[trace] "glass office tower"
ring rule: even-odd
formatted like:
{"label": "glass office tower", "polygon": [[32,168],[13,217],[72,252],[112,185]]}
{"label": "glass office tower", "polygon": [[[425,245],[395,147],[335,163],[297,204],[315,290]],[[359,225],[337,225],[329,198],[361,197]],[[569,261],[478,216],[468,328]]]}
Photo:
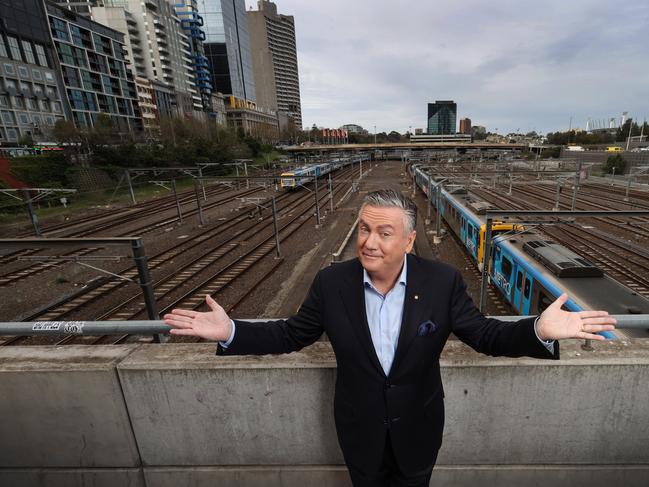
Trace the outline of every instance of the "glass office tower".
{"label": "glass office tower", "polygon": [[198,11],[204,20],[203,28],[206,34],[204,46],[206,55],[209,61],[215,90],[227,95],[233,95],[239,98],[256,101],[249,33],[245,4],[245,0],[197,0]]}
{"label": "glass office tower", "polygon": [[456,126],[457,106],[455,102],[439,100],[434,103],[428,103],[428,120],[427,133],[431,135],[447,135],[456,133]]}

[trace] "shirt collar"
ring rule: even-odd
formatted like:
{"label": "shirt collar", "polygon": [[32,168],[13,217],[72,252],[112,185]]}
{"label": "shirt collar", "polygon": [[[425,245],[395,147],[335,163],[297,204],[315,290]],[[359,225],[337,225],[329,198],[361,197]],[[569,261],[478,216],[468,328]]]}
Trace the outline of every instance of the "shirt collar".
{"label": "shirt collar", "polygon": [[[407,254],[404,254],[404,258],[401,272],[397,281],[397,283],[406,286],[407,282]],[[364,286],[370,286],[371,288],[376,290],[367,271],[363,267],[363,280]]]}

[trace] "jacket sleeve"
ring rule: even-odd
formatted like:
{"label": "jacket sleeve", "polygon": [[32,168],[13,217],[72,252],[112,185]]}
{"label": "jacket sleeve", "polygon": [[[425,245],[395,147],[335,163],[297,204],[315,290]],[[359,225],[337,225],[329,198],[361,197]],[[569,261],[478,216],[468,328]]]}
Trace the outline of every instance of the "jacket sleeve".
{"label": "jacket sleeve", "polygon": [[501,356],[516,357],[527,356],[543,359],[559,359],[559,344],[557,340],[554,344],[554,353],[550,352],[539,339],[536,335],[534,328],[535,317],[522,319],[516,322],[505,322],[494,319],[488,319],[480,312],[466,290],[466,285],[459,272],[455,272],[450,308],[450,317],[453,333],[462,341],[478,352],[494,356]]}
{"label": "jacket sleeve", "polygon": [[311,286],[307,297],[300,307],[297,314],[285,320],[280,320],[264,322],[250,322],[235,320],[236,328],[233,340],[227,349],[217,345],[217,355],[258,355],[288,353],[299,350],[315,342],[324,332],[322,306],[322,287],[320,273],[318,273]]}

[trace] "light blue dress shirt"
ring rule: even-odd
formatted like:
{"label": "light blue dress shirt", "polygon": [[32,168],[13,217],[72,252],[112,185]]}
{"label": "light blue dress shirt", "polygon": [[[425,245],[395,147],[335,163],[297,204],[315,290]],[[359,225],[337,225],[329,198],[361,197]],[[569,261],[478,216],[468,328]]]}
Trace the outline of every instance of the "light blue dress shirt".
{"label": "light blue dress shirt", "polygon": [[407,260],[405,256],[402,270],[395,285],[384,296],[375,288],[366,270],[363,271],[364,294],[366,315],[373,344],[380,363],[386,375],[390,372],[398,342],[403,313],[407,279]]}

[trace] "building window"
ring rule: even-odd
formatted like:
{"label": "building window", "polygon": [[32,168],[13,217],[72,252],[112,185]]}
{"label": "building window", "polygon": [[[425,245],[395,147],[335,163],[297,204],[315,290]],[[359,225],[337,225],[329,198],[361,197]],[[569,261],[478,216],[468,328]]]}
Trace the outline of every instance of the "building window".
{"label": "building window", "polygon": [[28,79],[29,77],[29,70],[24,66],[18,66],[18,71],[19,75],[21,78]]}
{"label": "building window", "polygon": [[30,121],[28,115],[24,113],[19,113],[18,116],[18,118],[21,124],[25,125],[29,125],[30,123]]}
{"label": "building window", "polygon": [[12,96],[11,99],[12,104],[13,108],[23,109],[24,108],[24,104],[22,98],[14,96]]}
{"label": "building window", "polygon": [[8,107],[8,99],[6,96],[2,95],[0,95],[0,107]]}
{"label": "building window", "polygon": [[0,35],[0,57],[8,57],[8,53],[7,51],[5,42],[3,37],[1,33]]}
{"label": "building window", "polygon": [[44,77],[46,82],[54,83],[54,77],[53,73],[49,72],[45,72]]}
{"label": "building window", "polygon": [[22,61],[23,60],[20,52],[18,41],[15,37],[7,36],[8,43],[10,48],[11,58],[18,61]]}
{"label": "building window", "polygon": [[10,128],[8,128],[6,132],[7,132],[7,139],[11,140],[15,140],[18,138],[16,129]]}
{"label": "building window", "polygon": [[72,47],[66,44],[57,43],[58,50],[59,54],[59,58],[63,64],[64,63],[74,65],[74,59],[72,55]]}
{"label": "building window", "polygon": [[26,105],[29,110],[38,110],[38,106],[35,100],[31,99],[32,98],[27,98],[26,101]]}
{"label": "building window", "polygon": [[96,51],[102,53],[107,54],[112,56],[113,55],[111,47],[111,43],[110,39],[93,32],[93,37]]}
{"label": "building window", "polygon": [[8,63],[4,63],[4,70],[7,75],[10,75],[15,76],[15,69],[13,65]]}
{"label": "building window", "polygon": [[53,37],[70,42],[70,38],[66,22],[56,18],[50,16],[50,23]]}
{"label": "building window", "polygon": [[76,68],[71,67],[67,66],[63,66],[63,70],[64,80],[67,86],[69,86],[77,88],[81,88],[81,83],[78,71]]}
{"label": "building window", "polygon": [[40,115],[32,115],[32,120],[34,125],[39,126],[43,123],[42,122]]}
{"label": "building window", "polygon": [[50,99],[55,98],[55,92],[53,88],[48,86],[46,86],[45,89],[45,93]]}
{"label": "building window", "polygon": [[12,112],[6,111],[2,111],[2,118],[3,122],[7,125],[14,125],[15,123],[14,117]]}
{"label": "building window", "polygon": [[34,89],[33,90],[35,95],[38,96],[43,94],[43,86],[35,83],[34,85]]}
{"label": "building window", "polygon": [[89,31],[72,24],[69,26],[73,44],[82,47],[92,48],[92,45],[90,39]]}
{"label": "building window", "polygon": [[[38,58],[38,63],[39,65],[44,67],[48,67],[47,59],[44,48],[43,46],[39,44],[35,44],[36,53]],[[46,80],[47,78],[47,72],[46,74]]]}
{"label": "building window", "polygon": [[16,82],[13,80],[9,79],[5,79],[5,81],[4,81],[6,89],[11,89],[15,90],[16,88]]}
{"label": "building window", "polygon": [[41,111],[45,111],[46,112],[50,111],[49,103],[43,100],[39,100],[39,106]]}
{"label": "building window", "polygon": [[48,117],[45,117],[45,121],[47,125],[53,125],[54,123],[54,118],[50,116],[46,116]]}
{"label": "building window", "polygon": [[61,113],[61,106],[60,102],[53,102],[52,105],[52,111],[56,113]]}
{"label": "building window", "polygon": [[33,69],[32,72],[32,76],[34,80],[36,80],[40,81],[44,78],[42,78],[42,74],[39,70]]}
{"label": "building window", "polygon": [[25,55],[26,62],[32,64],[36,64],[36,60],[34,54],[31,43],[27,41],[23,40],[22,43],[23,51]]}
{"label": "building window", "polygon": [[82,67],[87,67],[87,61],[84,50],[79,48],[74,48],[73,51],[75,61],[74,65]]}

